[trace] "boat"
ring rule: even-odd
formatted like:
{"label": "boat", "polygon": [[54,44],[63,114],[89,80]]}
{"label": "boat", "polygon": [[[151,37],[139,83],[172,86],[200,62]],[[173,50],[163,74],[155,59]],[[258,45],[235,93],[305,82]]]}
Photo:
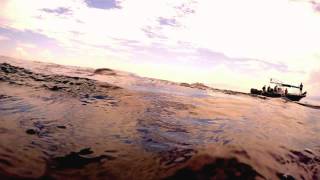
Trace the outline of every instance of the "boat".
{"label": "boat", "polygon": [[300,95],[294,94],[289,94],[289,93],[286,95],[285,96],[286,98],[291,100],[294,101],[299,101],[303,98],[306,97],[306,92],[304,92],[304,93]]}
{"label": "boat", "polygon": [[284,98],[293,101],[299,101],[307,95],[307,92],[301,93],[300,94],[290,93],[283,91],[284,88],[295,88],[300,89],[300,86],[296,86],[288,84],[282,83],[282,82],[271,79],[269,83],[276,84],[276,90],[272,89],[267,89],[269,90],[263,89],[265,90],[260,90],[253,88],[251,88],[250,93],[255,95],[259,95],[274,98]]}

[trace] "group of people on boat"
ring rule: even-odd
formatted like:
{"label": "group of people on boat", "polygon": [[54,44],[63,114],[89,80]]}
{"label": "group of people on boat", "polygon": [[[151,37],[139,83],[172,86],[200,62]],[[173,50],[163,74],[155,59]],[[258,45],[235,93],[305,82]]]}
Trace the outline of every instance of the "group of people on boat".
{"label": "group of people on boat", "polygon": [[[284,93],[282,88],[277,86],[277,85],[273,88],[272,89],[269,85],[266,89],[266,85],[265,84],[262,88],[262,92],[265,93],[272,93],[279,94],[283,94],[287,95],[288,94],[288,90],[289,89],[285,88]],[[300,94],[302,94],[303,86],[302,82],[299,87],[300,91]]]}
{"label": "group of people on boat", "polygon": [[[272,89],[269,85],[266,89],[266,85],[265,84],[262,88],[263,93],[267,93],[265,92],[270,93],[283,94],[283,89],[277,86],[277,85],[273,88]],[[286,88],[284,91],[285,95],[286,94],[288,93],[288,89]]]}
{"label": "group of people on boat", "polygon": [[[256,95],[260,95],[273,98],[282,98],[280,97],[293,101],[298,101],[307,96],[307,92],[303,92],[303,85],[301,82],[300,86],[297,86],[284,83],[271,79],[270,82],[271,83],[275,84],[275,86],[274,87],[270,87],[270,84],[267,88],[265,84],[262,88],[262,90],[260,90],[253,88],[250,89],[250,93]],[[300,90],[300,93],[294,93],[288,92],[288,88],[295,88]]]}

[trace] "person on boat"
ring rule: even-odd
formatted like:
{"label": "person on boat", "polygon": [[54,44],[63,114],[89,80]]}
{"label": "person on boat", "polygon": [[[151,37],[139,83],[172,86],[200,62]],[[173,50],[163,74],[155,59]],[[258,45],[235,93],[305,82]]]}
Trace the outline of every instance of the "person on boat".
{"label": "person on boat", "polygon": [[276,93],[278,89],[277,86],[277,84],[274,88],[274,92]]}
{"label": "person on boat", "polygon": [[272,91],[271,90],[270,86],[268,86],[267,91],[268,92]]}
{"label": "person on boat", "polygon": [[303,86],[302,82],[300,85],[300,94],[302,94]]}
{"label": "person on boat", "polygon": [[288,89],[286,87],[285,91],[285,95],[289,94],[288,93]]}
{"label": "person on boat", "polygon": [[266,92],[266,87],[265,84],[262,88],[263,92]]}

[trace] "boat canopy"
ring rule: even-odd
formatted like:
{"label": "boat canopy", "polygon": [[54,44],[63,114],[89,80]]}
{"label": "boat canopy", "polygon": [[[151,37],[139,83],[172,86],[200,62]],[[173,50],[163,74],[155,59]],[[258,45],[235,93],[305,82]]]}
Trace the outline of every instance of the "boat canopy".
{"label": "boat canopy", "polygon": [[282,82],[271,78],[270,81],[270,83],[276,84],[280,86],[292,88],[296,88],[298,89],[301,87],[297,86],[296,86],[288,84],[282,83]]}

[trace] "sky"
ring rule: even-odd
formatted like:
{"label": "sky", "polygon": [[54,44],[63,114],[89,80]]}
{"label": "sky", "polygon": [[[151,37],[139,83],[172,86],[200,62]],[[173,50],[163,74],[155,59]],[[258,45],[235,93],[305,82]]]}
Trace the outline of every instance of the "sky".
{"label": "sky", "polygon": [[0,55],[70,65],[92,67],[106,67],[135,73],[142,76],[164,79],[179,82],[199,82],[220,88],[247,91],[252,87],[260,88],[272,78],[297,85],[302,81],[311,96],[320,96],[320,1],[311,0],[174,0],[45,0],[0,0]]}

